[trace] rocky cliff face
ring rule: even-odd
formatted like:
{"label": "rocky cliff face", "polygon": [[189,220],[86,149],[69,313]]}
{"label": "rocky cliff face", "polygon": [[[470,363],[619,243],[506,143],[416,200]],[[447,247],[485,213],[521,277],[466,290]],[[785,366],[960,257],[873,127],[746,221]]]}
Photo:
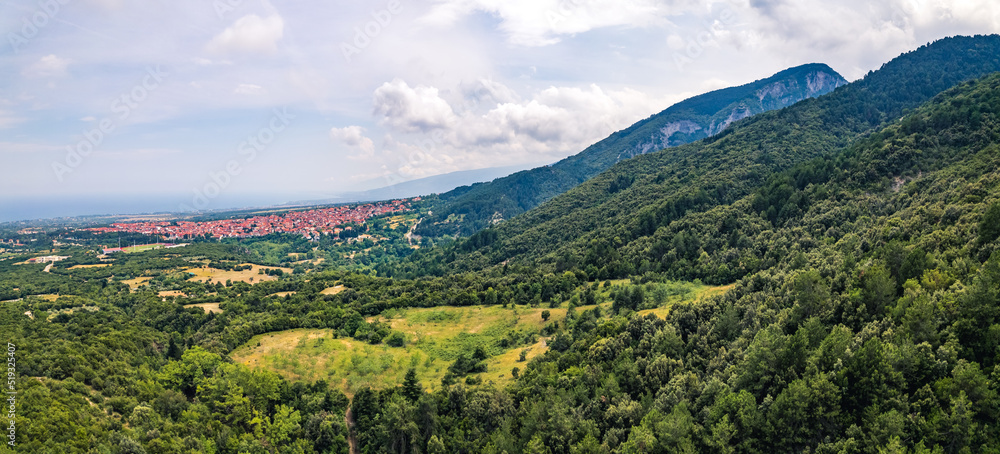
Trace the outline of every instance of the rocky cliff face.
{"label": "rocky cliff face", "polygon": [[792,74],[788,77],[770,81],[754,91],[746,98],[733,103],[709,118],[677,120],[665,124],[654,134],[619,154],[619,160],[683,144],[720,133],[735,122],[769,110],[781,109],[808,98],[824,95],[847,83],[845,79],[828,68],[819,67],[808,71]]}

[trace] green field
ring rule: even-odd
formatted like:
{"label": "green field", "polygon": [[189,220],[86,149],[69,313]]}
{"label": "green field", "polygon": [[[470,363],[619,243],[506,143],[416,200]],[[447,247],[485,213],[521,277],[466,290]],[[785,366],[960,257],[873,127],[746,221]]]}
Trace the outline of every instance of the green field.
{"label": "green field", "polygon": [[[500,339],[512,331],[524,335],[538,332],[545,324],[541,317],[543,308],[511,308],[474,306],[457,307],[417,308],[393,311],[383,320],[395,330],[405,333],[407,340],[405,347],[391,347],[385,344],[373,345],[353,339],[335,338],[332,329],[298,329],[256,336],[230,354],[236,361],[250,366],[270,369],[289,379],[312,381],[321,379],[340,384],[341,389],[350,396],[364,387],[382,388],[399,384],[409,367],[415,368],[425,388],[437,389],[449,366],[460,353],[481,346],[493,355],[487,360],[488,371],[480,375],[484,382],[491,380],[496,382],[510,380],[511,357],[515,362],[522,349],[530,348],[530,358],[545,352],[541,339],[532,345],[520,345],[507,349],[496,348]],[[550,322],[564,320],[566,308],[550,309]]]}
{"label": "green field", "polygon": [[[567,307],[545,308],[485,306],[414,308],[387,311],[369,320],[379,320],[407,337],[404,347],[391,347],[383,343],[375,345],[349,338],[337,338],[331,329],[299,329],[259,335],[230,353],[234,360],[252,367],[261,367],[275,372],[290,380],[316,381],[321,379],[336,384],[349,396],[366,387],[378,389],[394,386],[401,382],[408,368],[415,368],[425,389],[438,389],[448,368],[461,353],[482,347],[491,355],[486,361],[488,371],[471,375],[486,383],[505,383],[512,379],[511,371],[515,366],[524,371],[527,362],[520,361],[520,353],[525,350],[527,361],[546,352],[548,338],[537,334],[531,343],[521,343],[505,349],[498,347],[501,340],[512,332],[527,340],[530,333],[539,333],[547,323],[557,322],[561,325],[566,318]],[[664,317],[675,303],[693,301],[725,291],[729,287],[712,287],[687,283],[645,285],[650,288],[661,285],[672,291],[659,308],[639,311]],[[547,309],[551,314],[548,322],[543,321],[541,313]],[[601,303],[602,310],[609,310],[612,302]],[[595,306],[576,307],[577,314]],[[629,281],[615,281],[616,285],[627,286]]]}
{"label": "green field", "polygon": [[164,245],[164,243],[154,243],[150,244],[138,245],[126,247],[122,247],[123,252],[129,253],[142,252],[162,248]]}

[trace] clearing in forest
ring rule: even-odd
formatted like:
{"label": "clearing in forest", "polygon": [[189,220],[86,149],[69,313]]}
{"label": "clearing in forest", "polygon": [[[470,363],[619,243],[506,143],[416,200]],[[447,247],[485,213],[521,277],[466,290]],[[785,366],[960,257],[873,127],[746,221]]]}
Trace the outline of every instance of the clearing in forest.
{"label": "clearing in forest", "polygon": [[[530,334],[539,332],[546,323],[557,322],[562,323],[566,315],[566,308],[531,308],[520,306],[515,309],[496,306],[470,306],[461,307],[414,308],[388,311],[376,319],[392,327],[392,331],[405,333],[406,341],[404,347],[392,347],[384,343],[374,345],[356,339],[335,337],[332,329],[299,329],[259,335],[230,353],[234,360],[252,367],[262,367],[278,373],[288,379],[311,381],[322,379],[339,386],[348,396],[366,387],[379,389],[398,385],[409,368],[415,368],[425,389],[437,389],[449,367],[460,354],[473,351],[480,345],[492,355],[486,360],[487,372],[476,374],[484,382],[503,382],[511,379],[511,369],[518,363],[523,371],[526,362],[518,362],[521,350],[528,349],[528,359],[544,353],[547,348],[544,339],[536,335],[530,344],[520,343],[505,349],[498,347],[505,336],[522,340],[531,338]],[[550,311],[549,322],[542,321],[541,312]]]}
{"label": "clearing in forest", "polygon": [[193,276],[189,279],[198,282],[208,282],[210,279],[212,283],[220,282],[224,283],[227,281],[253,283],[264,281],[276,280],[276,277],[258,272],[263,269],[280,269],[287,274],[293,273],[291,268],[268,267],[251,264],[241,264],[241,266],[251,266],[249,270],[235,271],[230,271],[207,267],[195,267],[184,270]]}
{"label": "clearing in forest", "polygon": [[331,287],[327,288],[322,291],[321,290],[321,294],[326,295],[335,295],[347,289],[342,285],[338,285]]}
{"label": "clearing in forest", "polygon": [[[564,324],[568,308],[564,305],[556,308],[519,306],[515,307],[481,306],[391,309],[367,320],[388,326],[392,333],[403,333],[406,343],[401,347],[392,347],[383,342],[375,345],[358,339],[338,337],[333,329],[299,329],[258,335],[231,353],[233,359],[248,366],[265,368],[292,380],[316,381],[321,379],[339,386],[349,396],[366,387],[382,389],[400,384],[408,368],[415,368],[424,388],[431,390],[440,388],[442,378],[459,355],[468,354],[481,346],[488,354],[486,372],[469,374],[485,383],[504,383],[512,379],[512,369],[516,367],[523,373],[529,360],[546,352],[551,338],[539,334],[548,323]],[[656,302],[659,307],[639,311],[665,317],[674,304],[697,301],[723,292],[732,286],[712,287],[693,283],[670,282],[664,283],[642,284],[646,294],[647,302]],[[599,290],[602,311],[607,314],[611,311],[610,289],[602,286]],[[627,281],[615,281],[616,291],[637,285]],[[330,295],[345,289],[339,285],[323,292]],[[574,310],[579,314],[595,306],[582,306]],[[542,320],[543,311],[549,311],[549,321]],[[526,361],[519,360],[523,350]]]}
{"label": "clearing in forest", "polygon": [[194,307],[203,309],[207,313],[220,313],[224,312],[220,308],[220,303],[200,303],[196,304],[183,305],[186,308],[194,308]]}
{"label": "clearing in forest", "polygon": [[109,263],[105,263],[103,264],[99,264],[79,265],[75,265],[67,269],[72,270],[77,269],[96,268],[112,266],[113,265]]}

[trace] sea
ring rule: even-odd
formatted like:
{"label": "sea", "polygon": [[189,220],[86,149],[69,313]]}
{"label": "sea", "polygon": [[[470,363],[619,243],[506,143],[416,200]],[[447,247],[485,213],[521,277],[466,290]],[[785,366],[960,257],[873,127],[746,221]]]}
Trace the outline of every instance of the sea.
{"label": "sea", "polygon": [[70,217],[102,215],[125,215],[167,213],[189,213],[193,211],[209,211],[278,205],[294,199],[295,195],[222,195],[213,199],[195,200],[191,194],[163,194],[159,195],[65,196],[40,196],[0,197],[0,222],[24,221]]}

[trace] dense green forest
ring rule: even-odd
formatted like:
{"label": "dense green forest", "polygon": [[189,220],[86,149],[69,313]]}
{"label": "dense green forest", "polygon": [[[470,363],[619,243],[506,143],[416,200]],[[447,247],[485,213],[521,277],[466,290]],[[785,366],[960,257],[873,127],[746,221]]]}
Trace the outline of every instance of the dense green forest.
{"label": "dense green forest", "polygon": [[734,121],[764,112],[785,107],[807,98],[823,95],[846,83],[840,75],[824,64],[808,64],[782,71],[771,77],[739,86],[717,90],[687,99],[625,129],[614,133],[577,154],[551,165],[519,172],[490,182],[461,187],[443,194],[434,202],[433,215],[425,217],[416,230],[417,234],[433,237],[456,234],[468,236],[501,220],[516,216],[602,172],[618,162],[648,152],[689,143],[717,134]]}
{"label": "dense green forest", "polygon": [[[16,440],[0,452],[66,453],[347,453],[558,453],[775,452],[804,453],[1000,453],[1000,73],[1000,36],[944,39],[887,63],[882,69],[829,95],[737,123],[719,137],[630,159],[534,210],[451,244],[378,253],[365,263],[302,266],[301,272],[277,273],[289,254],[344,254],[346,245],[275,236],[100,258],[81,245],[58,250],[71,257],[45,270],[22,255],[0,261],[0,327],[16,350]],[[402,309],[488,306],[516,317],[527,308],[545,308],[538,332],[515,330],[457,345],[441,382],[428,385],[413,366],[398,385],[346,394],[338,382],[301,380],[234,361],[233,352],[261,334],[323,328],[334,339],[401,350],[417,342],[391,322]],[[270,270],[252,282],[191,280],[197,268],[241,272],[248,263]],[[384,231],[388,245],[403,245],[402,231],[376,221],[366,231]],[[489,360],[522,351],[514,370],[488,370]],[[701,283],[719,285],[704,299],[686,296]],[[545,351],[528,360],[523,352],[541,338]],[[219,312],[205,311],[197,304],[216,304]],[[484,373],[510,381],[481,380]]]}

